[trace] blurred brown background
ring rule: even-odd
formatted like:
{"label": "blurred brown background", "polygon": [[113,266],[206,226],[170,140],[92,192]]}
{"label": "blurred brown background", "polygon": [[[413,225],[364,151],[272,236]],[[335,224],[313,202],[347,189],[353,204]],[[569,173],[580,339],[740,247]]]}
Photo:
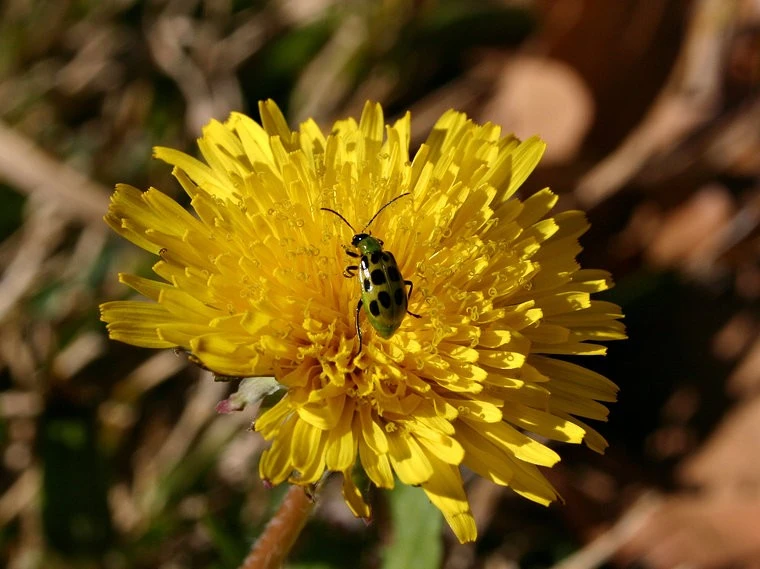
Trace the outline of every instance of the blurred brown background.
{"label": "blurred brown background", "polygon": [[[535,568],[551,566],[599,535],[588,554],[565,562],[576,569],[606,563],[706,569],[760,563],[760,229],[760,3],[756,0],[500,0],[336,1],[324,0],[2,0],[0,9],[0,565],[16,569],[41,567],[235,568],[281,495],[262,487],[255,466],[262,442],[247,430],[250,414],[216,416],[214,405],[230,391],[171,352],[153,352],[108,341],[96,310],[99,302],[128,295],[116,281],[117,271],[147,274],[153,259],[107,231],[102,219],[113,184],[153,185],[183,200],[165,165],[149,159],[156,144],[193,151],[202,124],[238,109],[256,116],[258,99],[274,97],[294,124],[310,115],[327,127],[335,118],[358,115],[366,98],[382,101],[389,120],[410,108],[417,145],[443,110],[457,107],[480,121],[492,120],[523,137],[538,133],[548,141],[548,153],[524,193],[549,185],[562,196],[561,207],[586,209],[594,227],[584,239],[583,265],[611,270],[618,284],[607,297],[623,306],[631,340],[611,346],[608,358],[588,362],[622,386],[603,431],[612,445],[605,456],[565,446],[561,465],[549,474],[567,501],[546,510],[475,478],[469,491],[482,537],[476,545],[458,546],[424,510],[402,511],[397,493],[377,496],[377,520],[369,528],[353,519],[331,486],[295,550],[291,568],[391,567],[407,534],[421,555],[414,567]],[[425,539],[411,528],[433,527]]]}

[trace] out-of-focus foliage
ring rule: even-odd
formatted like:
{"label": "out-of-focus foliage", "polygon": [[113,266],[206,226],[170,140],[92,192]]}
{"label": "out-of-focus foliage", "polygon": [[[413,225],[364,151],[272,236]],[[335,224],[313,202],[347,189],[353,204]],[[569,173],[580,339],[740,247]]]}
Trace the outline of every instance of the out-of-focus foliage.
{"label": "out-of-focus foliage", "polygon": [[440,537],[443,521],[425,495],[420,489],[398,484],[389,497],[392,526],[395,531],[389,546],[384,550],[382,569],[391,569],[399,567],[416,567],[420,569],[435,569],[440,566],[442,551]]}
{"label": "out-of-focus foliage", "polygon": [[[624,306],[631,341],[612,347],[600,370],[621,385],[621,398],[602,430],[612,445],[602,458],[577,448],[551,475],[567,502],[547,510],[518,500],[488,483],[472,480],[469,491],[483,538],[474,546],[455,546],[436,516],[403,492],[377,496],[377,518],[369,528],[348,514],[333,480],[328,480],[317,511],[294,550],[291,567],[397,567],[413,553],[425,558],[413,567],[546,567],[613,522],[642,489],[700,488],[686,503],[671,501],[628,546],[627,555],[669,550],[648,560],[656,569],[682,564],[722,565],[754,556],[751,528],[760,526],[760,502],[755,430],[760,359],[758,300],[760,296],[760,48],[757,4],[747,0],[694,0],[689,2],[448,0],[334,2],[329,0],[139,0],[79,1],[7,0],[0,4],[0,474],[0,565],[11,567],[236,567],[282,496],[261,486],[255,465],[263,443],[249,431],[250,413],[216,415],[215,405],[231,391],[176,354],[136,349],[107,341],[95,307],[101,301],[126,296],[116,271],[147,274],[154,260],[108,234],[101,220],[114,182],[174,189],[166,166],[149,158],[156,144],[191,150],[193,140],[210,117],[224,119],[232,109],[256,114],[256,100],[272,96],[295,123],[311,115],[324,125],[337,116],[358,115],[366,98],[380,100],[391,115],[410,108],[417,142],[443,110],[452,106],[526,136],[541,133],[550,145],[547,164],[529,181],[528,191],[550,184],[568,207],[587,207],[593,227],[585,242],[584,265],[612,269],[619,284],[610,296]],[[698,541],[667,542],[676,532],[713,532],[723,558],[705,557]]]}

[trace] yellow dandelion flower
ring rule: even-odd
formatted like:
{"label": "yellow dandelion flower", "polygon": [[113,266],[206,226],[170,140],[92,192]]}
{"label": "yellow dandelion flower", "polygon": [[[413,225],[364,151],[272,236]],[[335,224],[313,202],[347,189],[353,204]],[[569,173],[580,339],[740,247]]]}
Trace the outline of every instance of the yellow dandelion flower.
{"label": "yellow dandelion flower", "polygon": [[[607,442],[578,417],[604,420],[617,389],[611,381],[578,365],[551,356],[605,354],[598,341],[625,338],[619,307],[589,297],[612,286],[605,271],[581,269],[575,260],[587,222],[580,211],[549,214],[558,199],[547,188],[521,202],[513,195],[540,160],[545,144],[535,136],[522,142],[491,124],[477,125],[455,110],[444,113],[414,157],[409,155],[410,115],[386,127],[380,105],[367,103],[360,120],[340,120],[327,135],[310,119],[293,132],[271,100],[260,105],[262,125],[236,112],[224,123],[210,122],[198,143],[205,163],[173,149],[157,148],[156,156],[174,166],[174,175],[190,197],[195,216],[155,188],[144,192],[126,185],[117,186],[106,220],[118,234],[160,257],[153,268],[161,281],[122,274],[120,280],[151,301],[115,301],[101,306],[112,339],[150,348],[180,347],[218,375],[245,377],[268,392],[274,377],[286,394],[257,418],[254,428],[272,443],[260,459],[260,475],[271,483],[315,484],[329,471],[343,474],[345,500],[357,516],[370,514],[352,475],[358,468],[379,488],[393,488],[395,480],[422,487],[462,542],[476,539],[476,529],[463,486],[461,466],[543,505],[558,497],[538,468],[555,464],[561,457],[538,438],[581,444],[601,452]],[[363,337],[361,351],[354,322],[364,282],[342,276],[346,266],[359,264],[349,256],[353,228],[362,228],[385,204],[407,192],[377,215],[367,231],[394,255],[399,273],[414,283],[407,309],[420,316],[391,315],[396,331],[376,331],[367,305],[358,314]],[[364,300],[379,300],[375,287]],[[411,289],[396,283],[390,291]]]}

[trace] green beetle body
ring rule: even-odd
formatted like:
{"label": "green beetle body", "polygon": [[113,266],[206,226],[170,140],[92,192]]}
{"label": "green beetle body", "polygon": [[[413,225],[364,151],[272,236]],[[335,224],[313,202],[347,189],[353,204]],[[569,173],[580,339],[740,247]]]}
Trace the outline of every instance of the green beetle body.
{"label": "green beetle body", "polygon": [[361,286],[361,300],[370,323],[382,338],[390,338],[398,328],[407,312],[408,298],[405,288],[406,283],[402,277],[393,254],[383,250],[383,242],[378,239],[367,234],[356,234],[351,243],[361,252],[358,275]]}
{"label": "green beetle body", "polygon": [[363,307],[370,324],[382,338],[391,338],[401,324],[406,313],[418,319],[420,316],[408,311],[408,300],[412,293],[413,287],[412,281],[404,280],[392,253],[383,249],[383,241],[365,232],[380,212],[395,201],[410,194],[405,193],[388,202],[380,208],[360,232],[356,232],[352,225],[339,213],[329,208],[319,208],[336,215],[346,223],[354,232],[351,244],[357,251],[351,251],[346,248],[346,254],[353,258],[359,258],[359,265],[349,265],[344,271],[344,276],[351,278],[357,275],[361,290],[361,297],[355,309],[355,322],[356,332],[359,339],[359,348],[357,355],[362,352],[362,335],[358,317]]}

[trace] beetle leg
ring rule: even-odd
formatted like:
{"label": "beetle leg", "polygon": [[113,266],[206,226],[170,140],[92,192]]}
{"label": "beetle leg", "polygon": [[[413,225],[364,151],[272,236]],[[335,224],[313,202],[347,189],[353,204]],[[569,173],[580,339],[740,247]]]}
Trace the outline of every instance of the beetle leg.
{"label": "beetle leg", "polygon": [[353,251],[344,246],[344,250],[347,255],[353,258],[360,258],[361,256],[360,254]]}
{"label": "beetle leg", "polygon": [[360,328],[359,319],[361,309],[363,305],[363,301],[364,300],[360,299],[356,306],[355,317],[355,326],[357,335],[359,339],[359,347],[358,351],[356,355],[357,357],[361,353],[362,349],[362,333]]}
{"label": "beetle leg", "polygon": [[352,266],[348,266],[344,269],[343,276],[347,278],[351,278],[355,276],[357,269],[358,271],[358,266],[354,265],[350,265]]}
{"label": "beetle leg", "polygon": [[[409,287],[409,291],[407,297],[407,302],[411,297],[413,289],[413,282],[410,280],[404,280],[404,284],[408,286]],[[407,314],[416,318],[421,318],[421,316],[417,314],[410,312],[407,308]]]}

